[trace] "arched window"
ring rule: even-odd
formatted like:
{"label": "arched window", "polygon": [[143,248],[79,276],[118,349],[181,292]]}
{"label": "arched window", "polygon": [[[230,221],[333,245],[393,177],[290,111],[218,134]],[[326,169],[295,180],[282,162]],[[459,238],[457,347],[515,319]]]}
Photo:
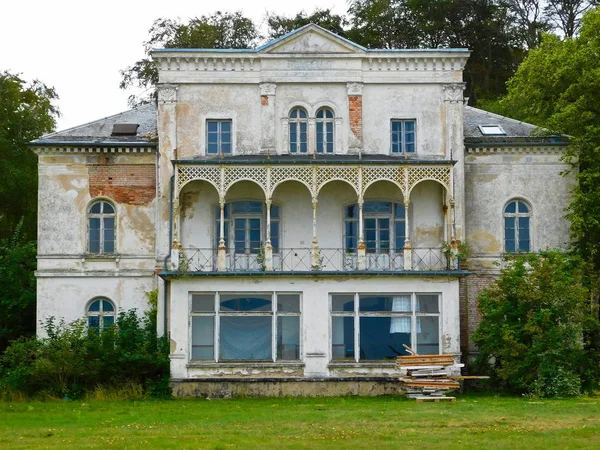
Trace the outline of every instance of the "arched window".
{"label": "arched window", "polygon": [[[264,245],[266,238],[266,206],[263,202],[255,201],[240,201],[225,204],[224,213],[224,239],[226,248],[234,250],[236,254],[256,254]],[[280,230],[279,224],[280,218],[279,206],[271,205],[271,244],[274,252],[279,252]],[[216,224],[215,229],[219,230],[220,207],[216,206],[215,210]],[[215,247],[218,246],[219,235],[218,230],[216,234]],[[232,247],[229,243],[233,243]]]}
{"label": "arched window", "polygon": [[324,107],[318,110],[316,116],[316,149],[317,153],[334,153],[334,116],[333,112],[330,108]]}
{"label": "arched window", "polygon": [[115,219],[116,217],[115,210],[112,204],[104,200],[100,200],[91,204],[88,211],[88,249],[89,253],[102,254],[108,254],[115,253]]}
{"label": "arched window", "polygon": [[306,110],[300,107],[295,107],[290,111],[289,118],[289,149],[290,153],[307,153],[308,127],[308,116]]}
{"label": "arched window", "polygon": [[[363,203],[363,219],[364,241],[368,253],[387,253],[392,252],[397,253],[403,250],[406,235],[405,220],[405,207],[401,204],[383,201],[368,201]],[[358,204],[345,206],[345,251],[350,252],[355,252],[358,244],[359,214]]]}
{"label": "arched window", "polygon": [[521,200],[513,200],[506,205],[504,212],[504,239],[506,252],[531,252],[530,229],[531,209],[528,204]]}
{"label": "arched window", "polygon": [[113,325],[115,322],[116,313],[114,305],[108,298],[97,298],[90,303],[87,310],[87,317],[88,327],[101,331],[108,328]]}

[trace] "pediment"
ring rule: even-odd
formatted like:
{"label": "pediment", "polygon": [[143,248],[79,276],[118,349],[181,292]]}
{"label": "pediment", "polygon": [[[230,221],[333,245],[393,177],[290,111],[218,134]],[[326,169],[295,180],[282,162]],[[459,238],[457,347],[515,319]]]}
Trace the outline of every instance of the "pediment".
{"label": "pediment", "polygon": [[311,24],[294,31],[280,38],[270,42],[261,47],[258,51],[271,54],[323,54],[340,53],[347,54],[364,52],[364,49],[360,46],[335,34],[313,24]]}

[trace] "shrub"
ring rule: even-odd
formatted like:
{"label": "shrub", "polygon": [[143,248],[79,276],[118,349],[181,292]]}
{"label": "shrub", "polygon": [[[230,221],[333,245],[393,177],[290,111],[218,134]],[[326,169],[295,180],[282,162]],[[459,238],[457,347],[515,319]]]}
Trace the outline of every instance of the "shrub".
{"label": "shrub", "polygon": [[482,320],[473,338],[480,351],[478,363],[488,368],[493,379],[499,386],[520,392],[545,397],[577,396],[583,387],[592,387],[597,384],[599,373],[596,350],[598,344],[588,338],[598,333],[598,317],[590,314],[591,296],[586,269],[579,259],[553,250],[516,257],[502,270],[499,279],[480,294],[478,300]]}
{"label": "shrub", "polygon": [[99,333],[94,329],[87,329],[82,320],[67,324],[50,319],[45,324],[47,338],[23,338],[12,343],[5,352],[0,369],[0,389],[10,393],[22,393],[29,396],[38,395],[74,398],[103,391],[114,393],[126,386],[128,391],[138,395],[140,388],[144,395],[155,397],[169,397],[169,351],[167,337],[157,337],[155,308],[140,320],[135,310],[120,311],[115,325]]}

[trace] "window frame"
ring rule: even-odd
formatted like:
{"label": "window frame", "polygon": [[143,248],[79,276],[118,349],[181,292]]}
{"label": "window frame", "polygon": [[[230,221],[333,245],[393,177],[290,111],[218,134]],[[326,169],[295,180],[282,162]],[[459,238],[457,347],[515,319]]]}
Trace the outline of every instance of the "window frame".
{"label": "window frame", "polygon": [[[403,252],[406,238],[406,220],[405,205],[399,201],[386,199],[370,199],[363,202],[363,229],[366,233],[366,226],[365,222],[368,218],[377,220],[377,226],[379,223],[379,219],[389,219],[389,238],[388,240],[389,246],[388,250],[383,252],[379,249],[380,245],[380,237],[378,232],[376,236],[376,247],[375,251],[369,251],[369,247],[366,245],[367,241],[365,232],[365,244],[367,254],[381,255],[382,254],[399,254]],[[357,248],[353,249],[347,246],[347,228],[346,223],[355,221],[357,234],[355,238],[358,247],[359,232],[358,234],[359,226],[358,203],[351,203],[343,205],[343,212],[342,216],[343,220],[342,239],[344,253],[353,254],[357,253]],[[385,203],[391,203],[391,211],[389,214],[385,213],[366,213],[364,210],[364,205],[371,202],[376,203],[382,202]],[[396,222],[404,222],[404,235],[401,244],[401,248],[396,246]],[[356,217],[352,218],[347,218],[347,208],[355,207],[357,211]],[[396,217],[398,206],[404,210],[401,217]],[[376,229],[380,232],[380,227]]]}
{"label": "window frame", "polygon": [[[226,156],[230,156],[234,154],[234,141],[233,118],[205,118],[205,156],[216,156],[221,157]],[[217,152],[209,152],[209,134],[211,133],[209,130],[209,122],[217,122]],[[223,152],[222,145],[223,145],[222,138],[222,124],[227,122],[230,126],[229,133],[230,135],[230,139],[228,143],[230,147],[230,152]]]}
{"label": "window frame", "polygon": [[[532,234],[533,212],[532,203],[520,197],[516,198],[512,198],[504,204],[502,212],[503,247],[504,253],[509,254],[529,253],[533,252],[533,238]],[[519,218],[528,218],[528,235],[529,249],[527,250],[521,250],[519,247],[521,227],[519,225]],[[507,250],[507,235],[506,218],[510,217],[514,218],[515,232],[514,236],[515,246],[515,250],[511,251]],[[506,211],[510,204],[515,203],[515,213],[507,213]],[[519,212],[519,202],[524,204],[528,210],[526,213]]]}
{"label": "window frame", "polygon": [[[390,121],[390,155],[413,155],[417,154],[417,118],[392,118]],[[413,150],[408,152],[406,149],[407,143],[405,138],[406,134],[405,128],[407,123],[413,123],[413,142],[412,140]],[[400,140],[397,144],[398,148],[398,151],[394,151],[395,142],[394,141],[394,134],[396,133],[393,126],[396,122],[401,124]]]}
{"label": "window frame", "polygon": [[[335,154],[336,150],[335,145],[336,140],[335,125],[335,111],[330,106],[322,106],[315,112],[315,153],[320,154]],[[319,133],[322,133],[322,139],[321,146],[319,146]],[[331,136],[331,141],[327,140],[326,137],[330,134]],[[331,128],[331,133],[326,129],[329,125]],[[331,117],[327,117],[327,112],[331,113]],[[323,117],[319,117],[319,113],[323,113]],[[319,132],[320,127],[323,129]],[[328,150],[330,145],[331,151]]]}
{"label": "window frame", "polygon": [[[112,300],[107,297],[103,296],[98,296],[100,297],[95,297],[88,302],[85,309],[86,326],[89,330],[90,326],[89,321],[90,317],[98,317],[98,327],[92,326],[91,328],[95,329],[100,333],[104,331],[104,317],[113,317],[113,322],[111,326],[115,325],[117,321],[117,308],[115,304]],[[109,313],[104,312],[104,301],[108,302],[112,307],[112,311],[107,312]],[[99,311],[90,311],[90,308],[97,302],[99,302]]]}
{"label": "window frame", "polygon": [[[188,332],[189,344],[188,353],[190,362],[203,364],[258,363],[276,363],[280,364],[301,362],[303,357],[303,333],[302,328],[303,306],[303,292],[291,291],[256,291],[252,292],[212,291],[195,291],[188,294]],[[271,317],[271,359],[221,359],[220,339],[221,317]],[[193,359],[193,317],[213,317],[213,359]],[[278,321],[279,317],[298,317],[298,359],[287,359],[278,357],[278,345],[279,341],[278,328]],[[240,311],[220,311],[221,295],[233,295],[241,298],[255,296],[271,296],[271,309],[267,311],[254,311],[250,312]],[[212,311],[193,311],[193,295],[212,295],[214,299]],[[294,295],[298,297],[298,311],[278,311],[278,295]]]}
{"label": "window frame", "polygon": [[[383,359],[385,360],[360,359],[361,350],[360,347],[360,321],[361,317],[411,317],[411,335],[410,346],[413,350],[418,351],[418,328],[417,321],[419,317],[438,317],[438,354],[442,354],[443,350],[442,343],[442,338],[443,312],[442,308],[443,302],[443,294],[440,292],[397,292],[393,293],[385,292],[381,293],[357,292],[334,292],[329,294],[329,342],[330,364],[342,364],[346,363],[367,364],[387,362],[391,362],[393,360]],[[352,359],[342,358],[334,358],[333,345],[333,321],[334,317],[353,317],[354,337],[353,335],[354,356]],[[387,296],[392,297],[407,296],[411,296],[411,312],[399,311],[360,311],[360,300],[361,296]],[[416,311],[417,300],[418,296],[437,296],[438,302],[438,313],[420,313]],[[352,311],[333,311],[333,297],[338,296],[353,296],[354,302]]]}
{"label": "window frame", "polygon": [[[296,105],[290,108],[287,116],[288,150],[288,154],[303,155],[309,154],[309,143],[310,139],[309,132],[309,122],[310,116],[308,111],[304,106]],[[294,144],[292,141],[292,127],[294,127],[297,138]],[[304,124],[305,128],[304,133],[301,129],[301,124]],[[301,139],[302,134],[304,134],[306,138],[304,142]],[[297,117],[292,117],[292,113],[297,112]],[[305,117],[299,117],[301,113],[305,113]],[[302,145],[304,144],[305,151],[302,151]]]}
{"label": "window frame", "polygon": [[[117,254],[117,211],[116,204],[110,199],[103,197],[99,197],[94,199],[88,204],[86,216],[86,250],[88,255],[111,256]],[[113,237],[112,241],[113,245],[113,251],[109,252],[105,251],[105,219],[113,219]],[[91,250],[91,219],[99,219],[99,237],[98,246],[99,248],[97,252]],[[90,210],[97,204],[101,204],[101,213],[94,213]],[[113,213],[104,213],[104,204],[108,204],[113,209]]]}

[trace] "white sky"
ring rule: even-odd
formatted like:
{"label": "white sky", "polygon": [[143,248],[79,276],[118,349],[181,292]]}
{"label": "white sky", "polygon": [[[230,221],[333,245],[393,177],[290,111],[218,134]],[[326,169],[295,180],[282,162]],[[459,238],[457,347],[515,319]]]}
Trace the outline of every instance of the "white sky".
{"label": "white sky", "polygon": [[0,71],[8,70],[12,73],[19,73],[27,81],[37,79],[56,89],[60,98],[58,104],[61,114],[57,124],[58,131],[127,110],[127,97],[134,91],[122,91],[118,86],[121,78],[118,72],[144,57],[143,43],[154,20],[158,18],[186,19],[212,13],[218,9],[224,12],[242,11],[244,15],[251,18],[259,25],[264,25],[267,11],[290,16],[303,9],[310,14],[316,7],[331,8],[335,14],[345,14],[347,9],[346,0],[305,0],[301,2],[270,0],[222,0],[215,2],[184,0],[100,0],[92,1],[54,0],[8,0],[3,4],[0,16]]}

